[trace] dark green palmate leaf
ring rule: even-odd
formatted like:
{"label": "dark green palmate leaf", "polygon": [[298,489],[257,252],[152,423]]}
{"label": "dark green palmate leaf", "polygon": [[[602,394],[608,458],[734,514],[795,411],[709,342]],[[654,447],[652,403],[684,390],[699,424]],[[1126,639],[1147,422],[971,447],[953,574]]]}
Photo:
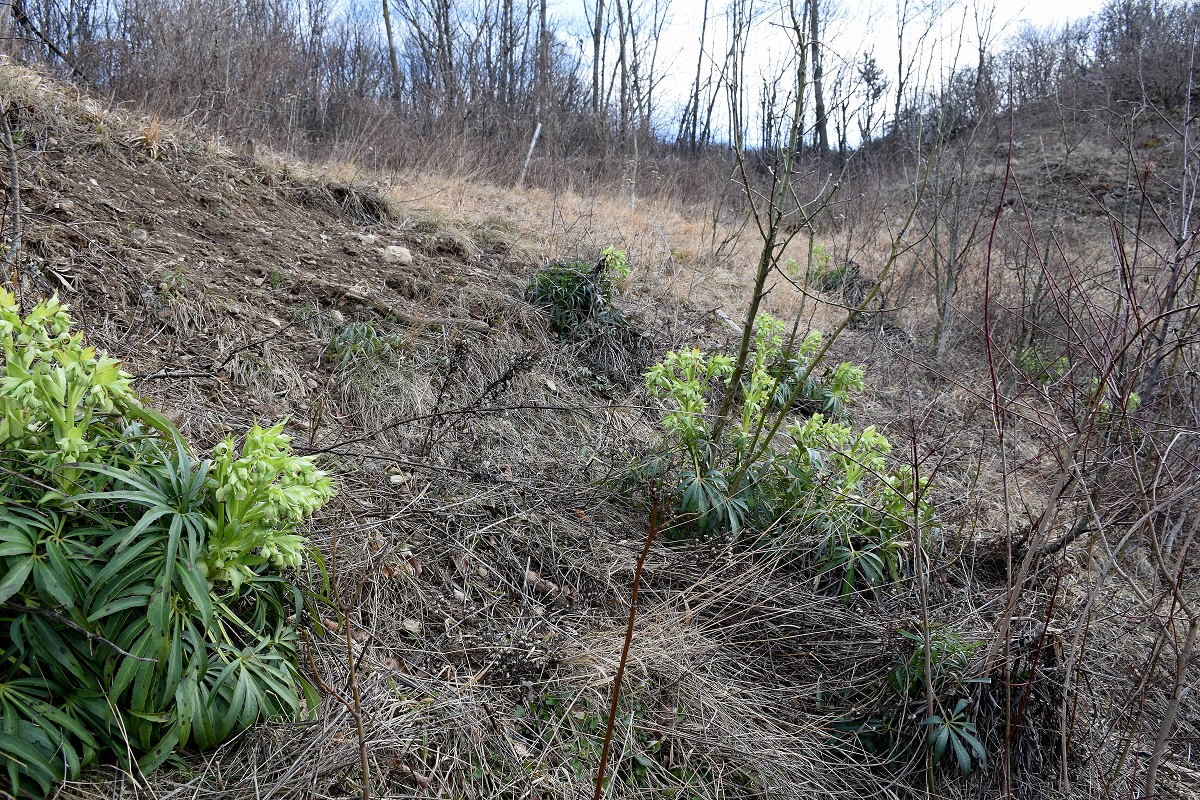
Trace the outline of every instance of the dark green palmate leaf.
{"label": "dark green palmate leaf", "polygon": [[280,429],[252,430],[258,449],[244,451],[229,473],[261,475],[259,492],[282,487],[272,513],[239,520],[241,551],[225,540],[220,557],[235,559],[237,584],[210,577],[212,533],[229,520],[224,505],[241,497],[214,475],[213,462],[195,459],[168,419],[141,406],[115,362],[83,347],[61,305],[49,300],[23,320],[11,295],[0,289],[0,460],[0,771],[13,796],[39,796],[103,759],[149,772],[191,744],[210,748],[245,727],[267,719],[295,716],[318,703],[312,687],[298,674],[294,631],[287,620],[302,616],[304,597],[279,571],[281,558],[267,558],[261,549],[286,547],[293,566],[304,546],[293,528],[333,494],[327,477],[307,459],[292,457]]}

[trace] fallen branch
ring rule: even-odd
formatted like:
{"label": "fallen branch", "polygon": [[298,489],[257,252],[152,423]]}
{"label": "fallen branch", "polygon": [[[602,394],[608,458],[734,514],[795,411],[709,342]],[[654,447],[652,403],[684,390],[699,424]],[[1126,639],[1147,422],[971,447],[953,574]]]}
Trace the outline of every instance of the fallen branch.
{"label": "fallen branch", "polygon": [[324,284],[324,288],[340,295],[345,299],[353,301],[394,319],[402,324],[430,328],[461,328],[478,333],[489,333],[492,327],[480,320],[449,317],[439,318],[430,318],[418,316],[402,310],[368,295],[364,291],[354,287],[348,287],[335,284]]}
{"label": "fallen branch", "polygon": [[0,263],[0,272],[7,275],[13,266],[20,247],[22,235],[22,226],[18,159],[13,140],[11,127],[7,115],[7,101],[0,96],[0,131],[9,161],[9,197],[8,204],[11,208],[12,226],[8,244],[8,249]]}

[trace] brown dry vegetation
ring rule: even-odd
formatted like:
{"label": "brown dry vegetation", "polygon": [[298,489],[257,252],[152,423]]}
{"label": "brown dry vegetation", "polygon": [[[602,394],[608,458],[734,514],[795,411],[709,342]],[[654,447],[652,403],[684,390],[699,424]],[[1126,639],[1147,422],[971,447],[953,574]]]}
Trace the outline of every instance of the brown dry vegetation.
{"label": "brown dry vegetation", "polygon": [[[365,737],[360,743],[348,698],[346,639],[314,628],[304,656],[325,697],[311,720],[266,722],[212,753],[187,753],[182,766],[144,777],[100,770],[62,788],[59,797],[346,797],[361,794],[360,745],[368,752],[373,797],[574,798],[590,792],[646,513],[605,482],[655,441],[657,414],[633,369],[625,385],[603,393],[589,383],[581,353],[549,333],[545,316],[522,299],[530,275],[557,257],[593,258],[609,242],[628,249],[633,271],[618,300],[644,336],[643,366],[673,347],[733,348],[738,334],[715,311],[740,320],[758,252],[754,236],[728,208],[540,188],[510,189],[446,174],[378,175],[345,162],[318,167],[258,149],[238,150],[199,131],[104,104],[35,70],[4,64],[0,87],[21,142],[25,243],[13,280],[26,302],[53,291],[69,301],[92,342],[121,357],[145,394],[203,449],[254,422],[287,419],[298,444],[324,455],[342,492],[310,528],[348,607]],[[1168,701],[1173,657],[1159,632],[1176,623],[1142,624],[1140,616],[1165,614],[1146,599],[1171,594],[1150,551],[1134,549],[1106,559],[1103,535],[1035,563],[1013,608],[1012,574],[1039,519],[1039,548],[1062,537],[1089,498],[1052,491],[1064,471],[1055,437],[1063,416],[1051,389],[1014,390],[1003,442],[997,441],[991,380],[981,344],[986,262],[975,250],[961,274],[954,346],[939,360],[929,357],[939,313],[926,263],[916,245],[903,253],[883,289],[888,312],[843,335],[834,352],[866,366],[868,387],[853,413],[938,470],[934,491],[943,533],[929,552],[930,620],[972,643],[969,674],[994,680],[965,686],[994,767],[961,780],[918,757],[886,766],[834,733],[870,696],[893,665],[909,656],[922,613],[910,585],[844,602],[821,593],[810,576],[755,560],[722,538],[660,543],[651,549],[615,737],[610,797],[890,797],[923,795],[928,781],[947,796],[988,796],[1001,792],[999,761],[1018,797],[1100,796],[1131,791]],[[1024,198],[996,237],[995,252],[1016,262],[1023,250],[1022,214],[1062,220],[1055,246],[1068,270],[1100,279],[1110,257],[1103,203],[1085,193],[1122,179],[1123,161],[1094,141],[1068,158],[1051,142],[1026,165],[999,152],[972,166],[993,206],[1006,165],[1023,176]],[[816,235],[833,252],[880,278],[911,182],[891,174]],[[1161,775],[1160,796],[1195,796],[1200,710],[1186,693]],[[779,280],[766,310],[829,331],[845,316],[834,296],[808,296]],[[328,346],[352,322],[368,322],[395,342],[386,358],[341,360]],[[1012,268],[996,279],[995,304],[1025,309],[1023,274]],[[384,263],[386,246],[408,249],[412,263]],[[1000,676],[1022,700],[1017,726]],[[809,243],[798,239],[787,253],[803,260]],[[1121,573],[1116,589],[1097,574]],[[1008,672],[993,667],[1000,647]],[[997,324],[1019,328],[1019,313]]]}
{"label": "brown dry vegetation", "polygon": [[[538,237],[514,226],[532,220],[492,205],[489,218],[404,201],[404,192],[349,186],[279,159],[241,155],[186,129],[160,126],[157,151],[144,140],[147,120],[108,109],[34,72],[7,66],[2,80],[35,156],[23,173],[22,196],[32,215],[18,283],[25,298],[56,291],[69,301],[92,342],[122,357],[143,391],[203,447],[230,431],[288,416],[297,440],[328,456],[342,483],[342,498],[310,531],[353,602],[363,702],[377,793],[479,796],[572,795],[593,779],[595,730],[578,731],[603,708],[617,655],[621,608],[645,518],[594,485],[648,436],[638,394],[611,403],[580,385],[579,362],[550,338],[541,315],[520,299],[529,274],[544,262]],[[893,634],[881,623],[854,622],[858,636],[842,635],[858,614],[786,584],[774,586],[713,544],[655,553],[648,607],[639,624],[627,703],[639,709],[635,730],[618,730],[617,774],[653,739],[666,743],[655,785],[677,784],[666,768],[687,766],[700,793],[804,785],[820,774],[850,795],[869,779],[865,768],[820,756],[821,718],[801,714],[804,694],[791,681],[829,680],[821,661],[880,661]],[[197,754],[189,769],[150,776],[147,791],[278,795],[355,793],[358,745],[347,709],[328,697],[314,722],[266,724],[214,754]],[[628,299],[640,324],[654,331],[654,348],[697,339],[707,344],[724,336],[710,313],[657,290],[658,274],[643,296]],[[768,624],[819,635],[828,645],[818,662],[789,664],[787,679],[763,683],[761,657],[748,656]],[[369,320],[406,342],[395,360],[344,367],[326,351],[334,331],[353,320]],[[317,675],[330,687],[345,687],[345,647],[329,636],[310,648]],[[88,783],[63,787],[64,798],[131,792],[139,776],[96,775]],[[513,713],[541,697],[559,697],[567,710],[549,730]],[[411,248],[413,264],[382,266],[378,250],[389,243]],[[638,269],[658,272],[649,258]]]}

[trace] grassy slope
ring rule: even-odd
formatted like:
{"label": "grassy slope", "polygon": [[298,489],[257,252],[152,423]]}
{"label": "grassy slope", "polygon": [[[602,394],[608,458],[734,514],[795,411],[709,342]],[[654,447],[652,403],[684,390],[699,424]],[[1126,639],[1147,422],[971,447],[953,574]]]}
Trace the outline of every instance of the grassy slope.
{"label": "grassy slope", "polygon": [[[652,436],[636,376],[611,398],[590,388],[578,354],[548,335],[543,317],[520,298],[529,276],[550,255],[586,255],[612,239],[632,248],[636,273],[622,301],[650,338],[649,354],[686,344],[720,345],[731,335],[710,309],[737,310],[740,269],[727,266],[714,281],[695,241],[705,224],[539,195],[415,182],[386,194],[262,153],[240,153],[195,133],[107,108],[32,73],[5,66],[0,85],[18,109],[27,233],[19,280],[26,298],[58,290],[81,317],[92,341],[124,359],[140,386],[201,448],[258,420],[288,418],[298,445],[329,453],[344,490],[312,530],[348,605],[374,793],[389,796],[574,797],[589,790],[646,512],[620,504],[596,480],[619,470]],[[847,606],[817,594],[798,575],[758,568],[717,542],[654,548],[615,741],[615,797],[673,789],[704,798],[900,795],[925,781],[905,767],[885,778],[843,749],[828,747],[832,696],[885,674],[909,643],[898,631],[916,624],[916,598],[908,591]],[[233,796],[350,796],[360,792],[359,741],[350,709],[329,695],[313,723],[262,725],[214,754],[195,754],[181,770],[150,776],[148,797],[173,789]],[[942,481],[947,530],[987,528],[988,465],[970,464],[986,423],[970,393],[935,390],[933,377],[895,355],[902,342],[856,335],[846,345],[878,387],[858,413],[900,435],[907,413],[934,409],[927,446],[952,451]],[[976,639],[990,631],[987,608],[1003,591],[995,572],[966,566],[990,540],[951,536],[940,554],[933,594],[937,619]],[[328,693],[347,698],[347,639],[327,635],[313,640],[311,665]],[[369,323],[390,342],[386,357],[343,360],[329,353],[329,341],[353,322]],[[63,797],[113,796],[130,790],[125,780],[98,773]],[[1055,724],[1052,684],[1023,759]],[[1030,764],[1036,793],[1048,792],[1055,762]],[[412,264],[384,263],[386,246],[408,248]]]}

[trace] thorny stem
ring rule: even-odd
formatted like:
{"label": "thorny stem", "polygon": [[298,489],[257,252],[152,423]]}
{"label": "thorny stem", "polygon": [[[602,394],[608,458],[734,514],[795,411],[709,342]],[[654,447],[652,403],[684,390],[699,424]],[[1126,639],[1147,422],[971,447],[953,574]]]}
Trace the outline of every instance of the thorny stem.
{"label": "thorny stem", "polygon": [[620,691],[633,635],[636,612],[636,605],[644,563],[658,531],[659,503],[657,497],[652,497],[649,527],[645,543],[637,564],[632,585],[629,615],[621,656],[614,682],[608,718],[600,762],[598,769],[593,800],[600,800],[603,792],[604,778],[610,751],[612,735],[616,718]]}
{"label": "thorny stem", "polygon": [[[1009,514],[1010,504],[1002,394],[996,364],[996,350],[993,336],[992,307],[992,272],[995,241],[1009,186],[1013,179],[1012,160],[1015,121],[1012,103],[1010,101],[1008,146],[1003,180],[998,201],[987,240],[984,270],[983,326],[985,349],[992,391],[991,404],[1001,461],[1003,481],[1002,489],[1005,520],[1006,595],[1009,599],[1009,604],[1000,621],[1001,628],[987,660],[987,668],[990,672],[995,651],[1002,639],[1006,668],[1010,646],[1010,625],[1014,601],[1013,582],[1013,541]],[[1011,799],[1011,753],[1007,739],[1001,776],[1006,797]],[[1005,718],[1006,729],[1011,726],[1011,682],[1005,679]],[[1008,96],[1012,96],[1011,77]]]}

